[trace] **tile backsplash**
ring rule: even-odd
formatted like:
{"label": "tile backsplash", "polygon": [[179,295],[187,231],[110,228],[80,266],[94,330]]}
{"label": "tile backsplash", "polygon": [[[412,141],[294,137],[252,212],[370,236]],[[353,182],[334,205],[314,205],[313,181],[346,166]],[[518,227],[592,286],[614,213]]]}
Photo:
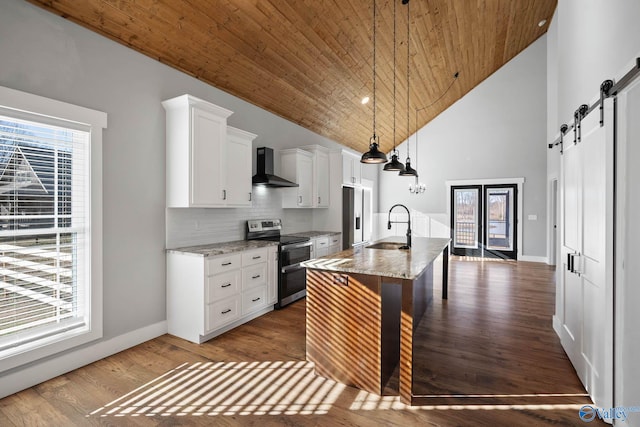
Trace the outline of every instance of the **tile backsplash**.
{"label": "tile backsplash", "polygon": [[246,223],[247,219],[281,218],[283,225],[283,233],[292,233],[311,230],[313,222],[313,209],[282,209],[282,198],[280,189],[275,188],[253,187],[253,206],[249,208],[166,208],[166,248],[174,248],[211,243],[214,243],[244,239],[246,232]]}

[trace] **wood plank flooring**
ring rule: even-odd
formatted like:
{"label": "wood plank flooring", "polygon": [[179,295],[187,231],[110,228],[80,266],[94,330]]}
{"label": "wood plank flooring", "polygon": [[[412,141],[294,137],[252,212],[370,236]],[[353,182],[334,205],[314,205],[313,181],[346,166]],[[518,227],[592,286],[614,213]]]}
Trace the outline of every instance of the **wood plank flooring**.
{"label": "wood plank flooring", "polygon": [[[449,300],[441,300],[437,283],[433,302],[417,330],[424,339],[418,349],[422,357],[416,381],[425,397],[424,406],[407,408],[394,395],[376,396],[315,376],[311,365],[305,361],[305,302],[300,301],[282,310],[273,312],[201,345],[166,335],[0,400],[0,426],[39,426],[109,425],[118,426],[182,425],[261,426],[480,426],[585,425],[578,416],[578,407],[590,402],[551,328],[554,300],[553,269],[542,264],[495,261],[476,262],[454,257],[450,262]],[[596,419],[589,425],[605,425]]]}

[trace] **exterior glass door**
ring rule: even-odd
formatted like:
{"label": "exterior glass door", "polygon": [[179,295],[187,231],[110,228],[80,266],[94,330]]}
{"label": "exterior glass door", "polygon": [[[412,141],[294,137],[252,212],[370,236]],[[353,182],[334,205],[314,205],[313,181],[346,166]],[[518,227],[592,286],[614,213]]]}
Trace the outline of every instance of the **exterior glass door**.
{"label": "exterior glass door", "polygon": [[456,255],[467,256],[513,259],[517,259],[517,241],[516,224],[517,212],[516,208],[517,190],[517,184],[485,185],[451,186],[451,222],[452,254]]}
{"label": "exterior glass door", "polygon": [[506,185],[502,186],[485,186],[484,196],[485,204],[485,210],[484,215],[485,221],[484,256],[487,257],[511,259],[516,259],[516,254],[515,199],[515,195],[518,188],[514,185]]}
{"label": "exterior glass door", "polygon": [[452,253],[456,255],[469,256],[481,256],[482,247],[481,242],[482,211],[481,206],[482,186],[461,186],[459,187],[452,187],[451,207],[452,219]]}

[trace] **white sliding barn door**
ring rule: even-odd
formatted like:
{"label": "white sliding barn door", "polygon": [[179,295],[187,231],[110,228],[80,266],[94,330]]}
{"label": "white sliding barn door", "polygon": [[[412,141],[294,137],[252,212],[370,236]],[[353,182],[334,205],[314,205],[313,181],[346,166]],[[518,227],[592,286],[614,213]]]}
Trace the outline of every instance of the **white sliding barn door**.
{"label": "white sliding barn door", "polygon": [[[618,186],[616,240],[616,314],[615,367],[616,375],[615,406],[637,406],[640,401],[640,365],[638,361],[640,353],[640,310],[637,305],[640,300],[640,250],[638,244],[640,240],[640,225],[637,218],[640,211],[640,153],[640,96],[640,78],[617,95],[617,135],[618,139],[617,162]],[[618,425],[640,426],[640,413],[631,413],[627,421]]]}
{"label": "white sliding barn door", "polygon": [[600,126],[600,112],[597,108],[581,121],[582,140],[574,145],[567,134],[561,165],[562,212],[561,217],[561,261],[560,280],[562,309],[557,311],[561,321],[560,339],[582,382],[597,406],[608,408],[612,405],[613,370],[612,365],[613,305],[612,253],[613,247],[613,130],[614,126],[613,101],[608,98],[605,102],[605,126]]}

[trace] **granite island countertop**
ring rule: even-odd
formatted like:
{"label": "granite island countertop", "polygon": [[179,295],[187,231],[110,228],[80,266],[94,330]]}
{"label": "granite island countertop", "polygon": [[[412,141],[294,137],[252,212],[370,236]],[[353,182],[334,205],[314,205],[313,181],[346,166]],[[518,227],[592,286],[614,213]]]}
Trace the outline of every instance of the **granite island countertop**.
{"label": "granite island countertop", "polygon": [[214,256],[227,254],[262,248],[270,246],[278,245],[278,241],[252,240],[237,240],[239,241],[224,242],[193,246],[170,249],[167,249],[167,252],[179,253],[197,256]]}
{"label": "granite island countertop", "polygon": [[[412,246],[410,250],[392,249],[373,249],[363,246],[345,250],[328,256],[313,259],[302,263],[305,268],[347,273],[353,273],[413,280],[421,274],[443,251],[450,243],[450,238],[436,238],[414,237],[412,241]],[[383,239],[373,243],[384,242],[395,242],[404,244],[407,238],[396,236]]]}

